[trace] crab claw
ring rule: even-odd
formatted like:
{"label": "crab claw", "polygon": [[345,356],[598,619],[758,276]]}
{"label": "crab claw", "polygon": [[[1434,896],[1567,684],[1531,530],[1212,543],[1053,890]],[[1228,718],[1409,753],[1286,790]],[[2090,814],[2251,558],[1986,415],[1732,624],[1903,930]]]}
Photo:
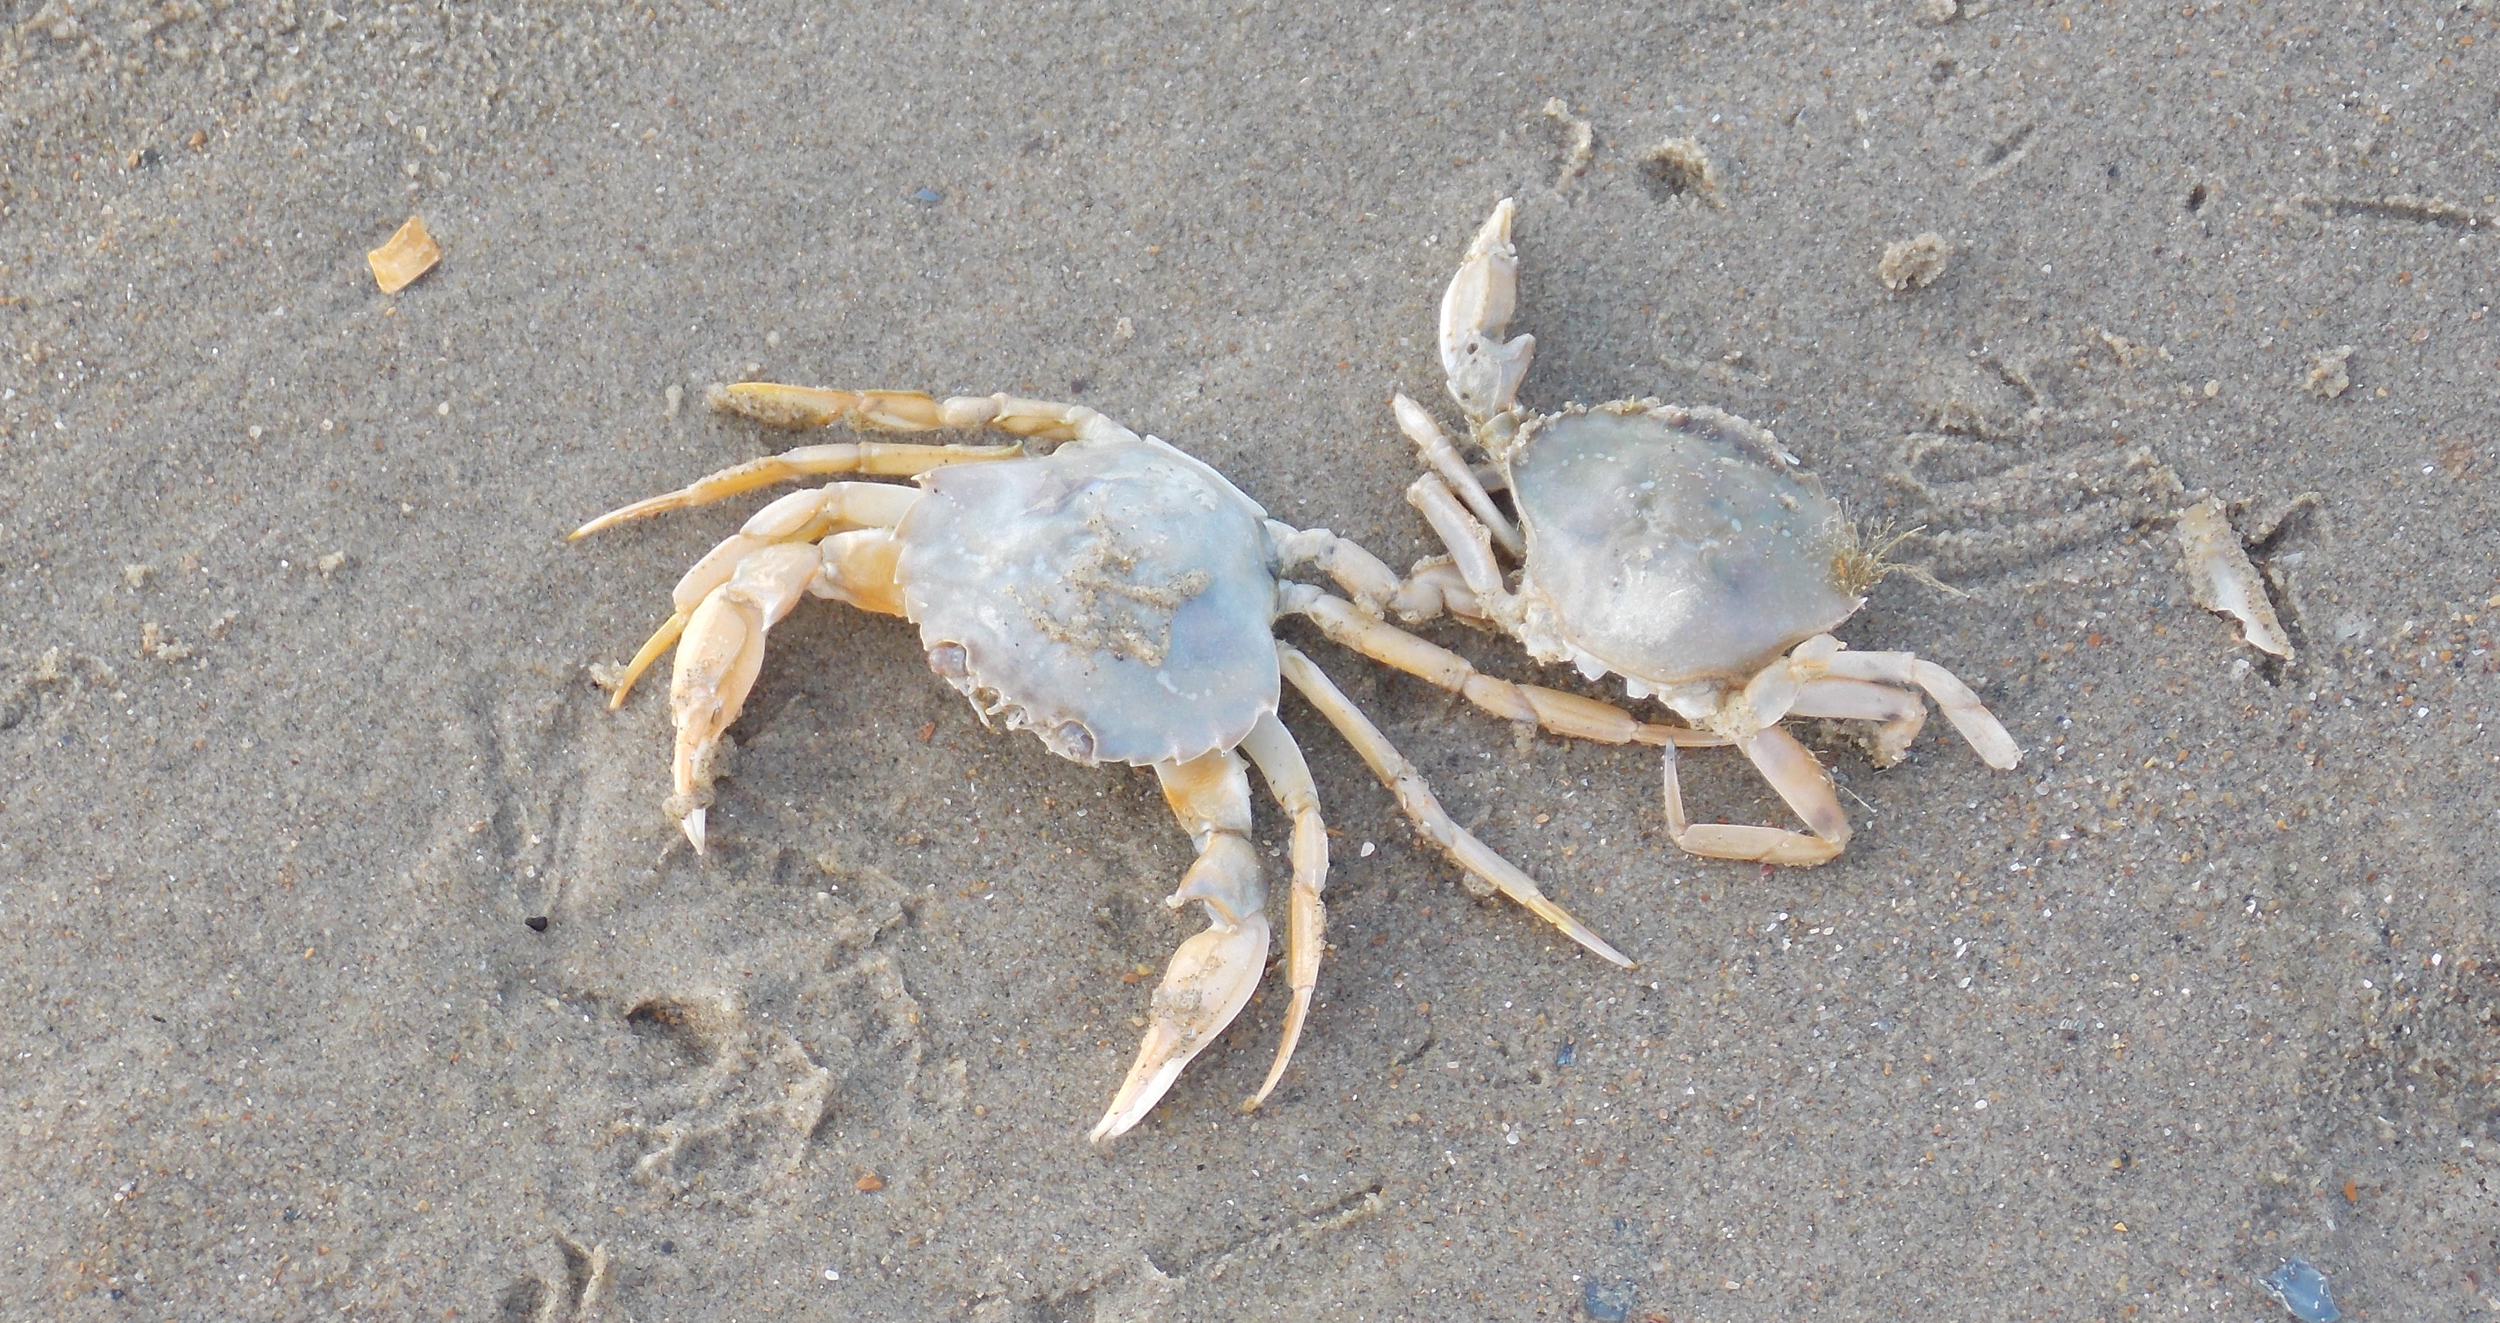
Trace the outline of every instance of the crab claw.
{"label": "crab claw", "polygon": [[1100,1145],[1134,1127],[1168,1091],[1188,1063],[1215,1040],[1246,1004],[1264,972],[1270,933],[1251,845],[1239,835],[1221,832],[1211,837],[1179,889],[1167,902],[1176,908],[1194,899],[1205,903],[1211,926],[1181,943],[1153,997],[1149,1025],[1134,1064],[1089,1140]]}
{"label": "crab claw", "polygon": [[712,782],[719,776],[726,732],[739,713],[761,666],[767,628],[786,614],[823,563],[819,548],[804,543],[775,545],[758,550],[740,561],[729,581],[712,590],[690,614],[678,646],[671,690],[671,711],[677,734],[673,765],[673,792],[664,805],[699,854],[705,849],[706,809],[712,799]]}
{"label": "crab claw", "polygon": [[1509,232],[1516,204],[1505,197],[1473,238],[1440,305],[1439,345],[1449,390],[1473,423],[1479,423],[1511,408],[1533,355],[1534,337],[1500,340],[1515,308],[1517,261]]}

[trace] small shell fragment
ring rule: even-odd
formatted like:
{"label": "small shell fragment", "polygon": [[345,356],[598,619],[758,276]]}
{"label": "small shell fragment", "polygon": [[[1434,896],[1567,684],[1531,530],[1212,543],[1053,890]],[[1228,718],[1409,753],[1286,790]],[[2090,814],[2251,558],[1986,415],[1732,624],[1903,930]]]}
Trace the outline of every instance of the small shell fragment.
{"label": "small shell fragment", "polygon": [[382,246],[367,252],[369,265],[381,291],[387,294],[399,292],[435,266],[442,256],[441,249],[431,237],[421,218],[412,216]]}
{"label": "small shell fragment", "polygon": [[1878,265],[1878,279],[1888,289],[1896,292],[1926,287],[1942,275],[1947,267],[1950,255],[1949,244],[1936,232],[1924,232],[1911,239],[1896,242],[1888,246]]}
{"label": "small shell fragment", "polygon": [[2349,362],[2355,351],[2355,346],[2347,345],[2335,349],[2321,351],[2314,357],[2303,383],[2303,388],[2306,392],[2330,399],[2341,395],[2350,385]]}
{"label": "small shell fragment", "polygon": [[2211,496],[2179,512],[2177,527],[2193,600],[2204,608],[2233,616],[2241,622],[2245,642],[2278,657],[2291,658],[2292,647],[2274,612],[2263,585],[2219,499]]}

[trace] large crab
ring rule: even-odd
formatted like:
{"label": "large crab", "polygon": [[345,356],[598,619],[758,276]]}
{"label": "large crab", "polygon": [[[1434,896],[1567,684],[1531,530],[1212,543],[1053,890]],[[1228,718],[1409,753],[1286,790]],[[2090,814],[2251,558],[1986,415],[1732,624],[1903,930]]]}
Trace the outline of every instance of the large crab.
{"label": "large crab", "polygon": [[[1327,844],[1316,795],[1300,749],[1277,718],[1281,675],[1351,743],[1423,835],[1460,864],[1610,962],[1631,963],[1542,893],[1529,877],[1451,821],[1412,767],[1306,656],[1273,636],[1279,614],[1302,613],[1362,651],[1460,690],[1492,709],[1585,737],[1658,743],[1690,735],[1582,697],[1478,675],[1459,657],[1380,621],[1384,611],[1428,614],[1453,583],[1443,574],[1403,582],[1363,549],[1322,529],[1300,530],[1275,521],[1216,471],[1154,437],[1141,437],[1090,408],[1003,396],[938,398],[914,392],[824,390],[752,382],[713,390],[713,407],[785,428],[846,424],[884,432],[982,428],[1061,445],[1039,457],[1016,445],[931,445],[869,442],[808,446],[743,464],[597,518],[573,535],[810,475],[914,477],[918,487],[844,480],[776,499],[691,568],[674,590],[675,612],[640,650],[615,690],[620,704],[636,678],[673,644],[674,791],[665,806],[701,853],[718,752],[761,667],[766,631],[808,593],[917,622],[930,668],[971,699],[984,720],[1032,731],[1055,753],[1078,762],[1152,766],[1198,857],[1167,905],[1203,902],[1210,926],[1180,945],[1156,993],[1140,1054],[1091,1138],[1106,1141],[1135,1125],[1247,1002],[1263,971],[1270,942],[1243,753],[1293,820],[1287,975],[1291,996],[1275,1061],[1249,1108],[1266,1098],[1284,1072],[1308,1013],[1322,948]],[[1329,574],[1355,601],[1280,576],[1303,565]]]}
{"label": "large crab", "polygon": [[[2021,750],[1970,688],[1945,669],[1907,652],[1850,652],[1828,632],[1852,615],[1887,568],[1840,509],[1765,429],[1718,409],[1625,401],[1537,414],[1516,402],[1534,347],[1533,336],[1502,340],[1515,305],[1517,260],[1509,235],[1515,204],[1504,198],[1471,242],[1440,306],[1439,347],[1449,390],[1493,468],[1480,477],[1421,405],[1400,393],[1392,402],[1401,427],[1420,449],[1429,469],[1406,493],[1448,548],[1448,558],[1419,564],[1412,582],[1438,591],[1411,591],[1395,605],[1411,621],[1441,609],[1510,634],[1540,661],[1573,663],[1590,680],[1619,674],[1633,700],[1655,696],[1694,728],[1662,742],[1669,834],[1688,853],[1793,866],[1823,863],[1841,853],[1851,833],[1827,771],[1779,722],[1791,716],[1874,721],[1877,766],[1899,762],[1926,718],[1922,689],[1991,767],[2013,769]],[[1675,746],[1734,743],[1811,830],[1688,822],[1682,803]],[[1520,562],[1515,578],[1505,574],[1496,551]],[[1506,489],[1517,523],[1491,498]]]}

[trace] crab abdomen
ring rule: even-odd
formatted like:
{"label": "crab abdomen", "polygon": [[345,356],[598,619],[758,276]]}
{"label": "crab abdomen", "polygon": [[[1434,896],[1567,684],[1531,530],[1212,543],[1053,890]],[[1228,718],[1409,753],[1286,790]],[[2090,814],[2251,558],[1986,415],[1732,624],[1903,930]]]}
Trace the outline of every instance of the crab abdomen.
{"label": "crab abdomen", "polygon": [[1521,592],[1550,610],[1562,642],[1628,677],[1659,687],[1717,678],[1741,682],[1786,649],[1845,620],[1861,602],[1840,583],[1840,565],[1856,539],[1837,502],[1786,469],[1760,428],[1714,409],[1608,408],[1540,418],[1511,451],[1509,469],[1527,548]]}
{"label": "crab abdomen", "polygon": [[898,527],[897,579],[935,670],[1009,727],[1030,728],[1057,752],[1076,761],[1142,764],[1188,758],[1235,745],[1277,704],[1279,673],[1272,637],[1276,587],[1268,561],[1263,511],[1208,468],[1155,440],[1071,444],[1045,457],[937,469],[921,479],[926,493]]}

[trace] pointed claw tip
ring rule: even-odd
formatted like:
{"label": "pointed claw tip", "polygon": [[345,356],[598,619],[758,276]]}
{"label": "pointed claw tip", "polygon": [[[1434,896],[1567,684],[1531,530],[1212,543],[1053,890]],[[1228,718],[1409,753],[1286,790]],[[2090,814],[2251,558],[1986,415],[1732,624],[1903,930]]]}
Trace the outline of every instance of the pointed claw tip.
{"label": "pointed claw tip", "polygon": [[1585,949],[1619,967],[1629,969],[1637,967],[1635,963],[1601,937],[1583,927],[1571,934]]}
{"label": "pointed claw tip", "polygon": [[1498,202],[1492,214],[1481,228],[1471,247],[1479,249],[1488,250],[1508,242],[1510,238],[1510,228],[1517,209],[1514,198],[1506,197]]}
{"label": "pointed claw tip", "polygon": [[626,506],[607,512],[583,524],[567,535],[567,542],[577,541],[604,531],[636,517],[634,506]]}
{"label": "pointed claw tip", "polygon": [[1121,1136],[1139,1124],[1167,1094],[1187,1063],[1188,1057],[1170,1058],[1156,1051],[1150,1039],[1141,1052],[1141,1057],[1121,1086],[1104,1116],[1092,1132],[1091,1140],[1098,1144]]}
{"label": "pointed claw tip", "polygon": [[1585,951],[1620,967],[1629,966],[1631,962],[1609,943],[1585,929],[1568,933]]}

